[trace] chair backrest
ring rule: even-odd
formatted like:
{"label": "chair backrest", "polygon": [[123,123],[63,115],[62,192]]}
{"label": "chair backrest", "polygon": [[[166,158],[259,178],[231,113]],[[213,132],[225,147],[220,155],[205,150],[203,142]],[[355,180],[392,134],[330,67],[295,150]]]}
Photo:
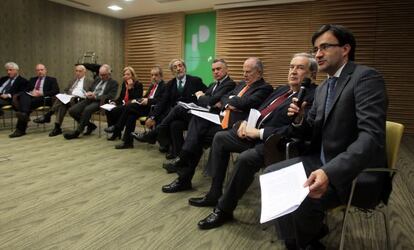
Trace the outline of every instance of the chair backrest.
{"label": "chair backrest", "polygon": [[386,149],[388,165],[388,168],[393,169],[397,168],[396,167],[396,163],[398,158],[398,153],[402,136],[403,135],[404,127],[402,124],[394,122],[388,121],[386,121]]}

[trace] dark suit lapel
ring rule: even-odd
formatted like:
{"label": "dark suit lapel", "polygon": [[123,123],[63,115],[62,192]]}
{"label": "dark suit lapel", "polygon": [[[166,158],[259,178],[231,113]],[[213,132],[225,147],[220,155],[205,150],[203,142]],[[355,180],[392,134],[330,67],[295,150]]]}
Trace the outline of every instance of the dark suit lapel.
{"label": "dark suit lapel", "polygon": [[[335,90],[335,95],[332,104],[331,108],[328,112],[325,118],[325,122],[334,108],[336,103],[344,88],[349,81],[351,77],[349,76],[353,73],[355,66],[356,65],[351,62],[348,62],[343,69],[339,78],[336,83]],[[324,92],[325,94],[325,99],[322,100],[326,100],[326,92],[327,94],[326,87]],[[325,106],[325,101],[324,104]]]}

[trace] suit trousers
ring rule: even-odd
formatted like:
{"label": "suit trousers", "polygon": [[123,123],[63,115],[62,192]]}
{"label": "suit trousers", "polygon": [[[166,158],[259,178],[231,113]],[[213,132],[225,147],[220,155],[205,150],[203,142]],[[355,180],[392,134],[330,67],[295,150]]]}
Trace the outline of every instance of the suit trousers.
{"label": "suit trousers", "polygon": [[157,127],[158,139],[161,145],[171,145],[170,152],[172,155],[177,156],[181,149],[184,143],[184,139],[183,134],[185,130],[187,130],[192,115],[187,112],[189,111],[181,106],[176,105],[161,122]]}
{"label": "suit trousers", "polygon": [[[118,106],[117,106],[110,111],[105,111],[105,115],[106,113],[108,127],[115,125],[119,120],[120,119],[124,120],[119,123],[121,124],[125,124],[126,117],[125,112],[126,114],[126,106],[122,105]],[[122,127],[123,129],[123,126]]]}
{"label": "suit trousers", "polygon": [[[50,98],[45,100],[46,99],[42,96],[38,97],[34,97],[24,92],[19,95],[19,104],[18,106],[19,112],[26,114],[28,117],[32,110],[37,108],[45,104],[47,105],[51,105],[51,100]],[[16,129],[25,132],[27,128],[27,125],[28,121],[19,119],[16,125]]]}
{"label": "suit trousers", "polygon": [[215,134],[212,145],[210,151],[208,162],[206,167],[206,171],[208,175],[212,176],[212,181],[209,193],[208,194],[209,197],[217,199],[222,195],[222,190],[227,170],[229,159],[232,152],[240,153],[254,146],[254,142],[244,139],[239,138],[236,131],[234,128],[224,131],[220,131]]}
{"label": "suit trousers", "polygon": [[[320,199],[315,199],[307,197],[299,207],[298,209],[291,213],[276,219],[275,226],[281,240],[296,240],[297,245],[303,248],[314,240],[319,240],[318,237],[324,226],[323,222],[328,208],[332,208],[341,204],[339,196],[330,185],[325,195]],[[303,156],[287,160],[273,164],[266,168],[264,172],[267,173],[281,169],[297,163],[302,162],[304,166],[307,176],[309,176],[311,172],[315,170],[321,166],[320,158],[319,155],[312,155],[308,156]]]}
{"label": "suit trousers", "polygon": [[143,106],[136,103],[132,103],[128,105],[127,104],[125,111],[122,115],[122,116],[118,121],[115,126],[117,130],[119,130],[121,133],[125,125],[125,130],[122,138],[125,144],[133,144],[133,138],[131,135],[132,132],[134,132],[136,125],[136,121],[139,117],[143,116],[147,116],[150,110],[150,106]]}
{"label": "suit trousers", "polygon": [[210,145],[212,140],[214,136],[217,132],[222,130],[221,126],[201,118],[193,116],[190,121],[188,128],[187,135],[181,150],[180,156],[185,155],[191,155],[190,159],[185,159],[185,165],[178,169],[177,173],[178,173],[180,181],[190,182],[195,172],[195,169],[202,155],[203,151],[203,147]]}
{"label": "suit trousers", "polygon": [[69,109],[69,114],[79,123],[78,126],[78,132],[83,132],[84,128],[90,123],[90,120],[94,112],[99,111],[100,109],[100,102],[96,100],[93,100],[85,99],[76,104]]}

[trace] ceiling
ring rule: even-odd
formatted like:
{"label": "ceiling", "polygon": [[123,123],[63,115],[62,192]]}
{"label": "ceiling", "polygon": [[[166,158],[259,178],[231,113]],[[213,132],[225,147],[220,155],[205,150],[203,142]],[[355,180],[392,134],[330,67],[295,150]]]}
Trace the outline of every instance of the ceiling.
{"label": "ceiling", "polygon": [[[311,0],[48,0],[50,1],[80,9],[104,15],[122,19],[153,14],[180,12],[196,12],[202,10],[208,10],[229,8],[242,7],[265,5],[309,1]],[[122,10],[114,11],[106,8],[111,5],[117,5],[123,8]]]}

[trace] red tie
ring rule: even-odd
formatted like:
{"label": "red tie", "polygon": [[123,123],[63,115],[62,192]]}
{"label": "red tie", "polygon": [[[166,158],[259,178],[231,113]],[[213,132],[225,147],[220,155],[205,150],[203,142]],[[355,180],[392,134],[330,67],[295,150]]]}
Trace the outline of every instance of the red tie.
{"label": "red tie", "polygon": [[41,78],[40,76],[36,82],[35,86],[35,90],[39,90],[40,88],[42,76]]}
{"label": "red tie", "polygon": [[264,118],[273,111],[288,98],[291,93],[290,91],[289,91],[281,95],[275,99],[272,103],[270,103],[267,107],[260,111],[261,115],[259,119],[261,120]]}
{"label": "red tie", "polygon": [[153,98],[154,93],[157,87],[158,83],[155,83],[152,88],[148,96],[148,98],[151,98],[149,99]]}

